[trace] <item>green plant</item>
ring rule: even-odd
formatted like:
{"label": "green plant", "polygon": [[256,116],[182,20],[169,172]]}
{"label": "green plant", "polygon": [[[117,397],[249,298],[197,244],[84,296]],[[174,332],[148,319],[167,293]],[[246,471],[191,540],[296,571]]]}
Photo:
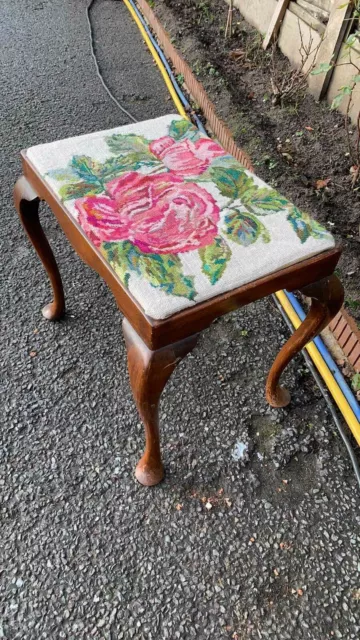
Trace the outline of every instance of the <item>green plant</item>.
{"label": "green plant", "polygon": [[214,16],[209,5],[205,0],[201,0],[198,5],[198,9],[200,13],[200,16],[197,21],[199,25],[203,20],[204,20],[210,23],[212,23],[214,19]]}
{"label": "green plant", "polygon": [[354,311],[358,310],[360,307],[360,302],[351,298],[346,298],[345,302],[345,306],[349,308]]}
{"label": "green plant", "polygon": [[352,378],[352,382],[351,383],[353,388],[356,392],[359,391],[360,391],[360,373],[356,373]]}

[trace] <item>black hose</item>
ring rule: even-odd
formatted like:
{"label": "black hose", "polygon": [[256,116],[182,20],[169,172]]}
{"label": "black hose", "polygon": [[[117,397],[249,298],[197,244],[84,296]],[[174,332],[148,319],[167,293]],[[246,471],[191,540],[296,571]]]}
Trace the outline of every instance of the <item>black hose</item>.
{"label": "black hose", "polygon": [[129,112],[129,111],[122,106],[112,93],[105,82],[100,69],[99,66],[95,51],[94,42],[94,34],[91,19],[91,9],[95,1],[96,0],[91,0],[86,9],[86,14],[88,25],[90,38],[91,52],[94,62],[97,74],[105,90],[111,99],[122,112],[131,120],[135,123],[139,121]]}
{"label": "black hose", "polygon": [[[324,398],[335,424],[348,452],[351,462],[359,487],[360,489],[360,468],[354,451],[342,423],[339,418],[333,403],[330,398],[329,394],[322,381],[310,357],[305,350],[301,350],[307,366],[311,372],[321,393]],[[289,329],[293,334],[293,327],[283,308],[281,306],[275,295],[272,295],[273,299],[277,308],[281,314]]]}

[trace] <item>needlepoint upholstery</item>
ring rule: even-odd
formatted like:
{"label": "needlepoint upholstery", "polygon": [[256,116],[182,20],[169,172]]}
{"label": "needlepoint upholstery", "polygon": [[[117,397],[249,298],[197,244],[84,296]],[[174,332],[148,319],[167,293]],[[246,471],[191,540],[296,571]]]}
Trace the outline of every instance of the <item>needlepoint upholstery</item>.
{"label": "needlepoint upholstery", "polygon": [[214,141],[200,133],[189,121],[177,115],[168,115],[157,119],[32,147],[27,152],[27,157],[80,226],[88,239],[104,257],[146,314],[155,319],[163,319],[181,310],[308,258],[333,247],[334,240],[328,231],[253,174],[246,170]]}

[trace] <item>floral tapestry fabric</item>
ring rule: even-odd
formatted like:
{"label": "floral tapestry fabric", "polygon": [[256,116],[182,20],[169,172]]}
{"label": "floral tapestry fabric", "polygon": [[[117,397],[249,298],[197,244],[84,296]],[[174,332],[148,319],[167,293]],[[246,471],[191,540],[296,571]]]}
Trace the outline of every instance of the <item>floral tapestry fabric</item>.
{"label": "floral tapestry fabric", "polygon": [[321,252],[335,245],[333,238],[322,226],[244,168],[218,144],[200,133],[189,121],[178,116],[166,116],[156,120],[34,147],[28,150],[28,157],[77,221],[90,241],[108,261],[122,283],[136,299],[146,314],[157,319],[164,318],[180,310]]}

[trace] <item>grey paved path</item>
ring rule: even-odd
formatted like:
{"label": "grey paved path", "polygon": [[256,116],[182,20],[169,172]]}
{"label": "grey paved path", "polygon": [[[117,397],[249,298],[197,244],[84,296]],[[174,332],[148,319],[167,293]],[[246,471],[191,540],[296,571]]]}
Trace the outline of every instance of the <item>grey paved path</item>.
{"label": "grey paved path", "polygon": [[[127,121],[106,96],[95,75],[89,49],[84,0],[2,0],[0,25],[1,111],[1,225],[1,374],[0,493],[1,503],[0,638],[32,640],[202,639],[359,639],[360,630],[359,496],[349,464],[322,400],[299,357],[285,376],[294,398],[289,410],[271,411],[262,397],[266,372],[287,333],[270,300],[263,301],[214,324],[195,352],[180,365],[163,398],[162,420],[166,481],[154,490],[143,489],[133,480],[133,469],[142,448],[143,435],[129,390],[119,312],[106,286],[75,257],[46,207],[42,209],[44,224],[62,268],[69,310],[66,322],[47,324],[38,312],[50,296],[45,276],[18,223],[11,201],[12,187],[20,171],[19,150],[35,143],[119,125]],[[141,120],[172,110],[164,85],[122,3],[100,0],[93,11],[100,62],[111,88]]]}

